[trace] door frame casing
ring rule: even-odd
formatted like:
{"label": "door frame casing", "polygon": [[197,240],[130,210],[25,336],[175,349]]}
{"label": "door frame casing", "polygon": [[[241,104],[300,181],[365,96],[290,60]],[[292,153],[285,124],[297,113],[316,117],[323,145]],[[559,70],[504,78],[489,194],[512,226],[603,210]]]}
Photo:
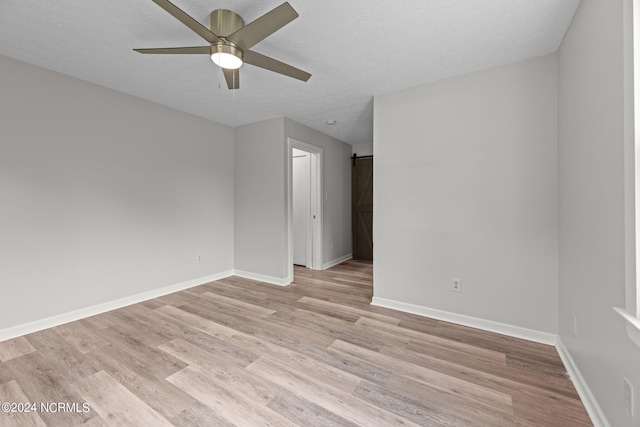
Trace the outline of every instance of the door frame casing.
{"label": "door frame casing", "polygon": [[316,270],[322,270],[323,254],[323,196],[323,149],[292,138],[287,138],[286,151],[286,215],[285,215],[287,223],[285,229],[288,234],[286,241],[286,257],[287,263],[284,270],[288,272],[287,277],[287,283],[293,282],[293,168],[292,164],[293,148],[305,151],[310,153],[311,171],[311,216],[315,215],[315,219],[312,219],[311,229],[312,247],[312,265],[306,267]]}

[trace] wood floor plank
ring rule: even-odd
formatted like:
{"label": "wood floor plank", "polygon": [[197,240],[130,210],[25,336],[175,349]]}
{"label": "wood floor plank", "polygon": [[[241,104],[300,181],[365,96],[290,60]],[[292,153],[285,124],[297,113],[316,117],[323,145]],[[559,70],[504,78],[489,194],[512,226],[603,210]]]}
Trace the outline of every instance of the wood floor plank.
{"label": "wood floor plank", "polygon": [[301,352],[326,364],[345,371],[361,379],[380,384],[385,384],[392,375],[392,370],[375,365],[356,356],[335,350],[329,347],[325,349],[311,348],[300,349]]}
{"label": "wood floor plank", "polygon": [[190,394],[214,410],[226,419],[230,419],[239,426],[256,426],[291,427],[296,425],[266,406],[282,391],[275,386],[267,386],[264,381],[258,381],[251,376],[241,374],[239,370],[230,370],[218,369],[214,371],[204,370],[195,366],[190,366],[166,379],[168,381]]}
{"label": "wood floor plank", "polygon": [[139,360],[148,365],[152,366],[157,376],[163,378],[184,368],[185,364],[179,360],[158,349],[156,346],[148,345],[141,339],[140,334],[128,329],[123,329],[118,325],[106,329],[101,333],[101,337],[109,342],[111,346],[135,360]]}
{"label": "wood floor plank", "polygon": [[284,324],[288,324],[295,323],[297,327],[328,336],[334,339],[338,339],[358,345],[369,349],[378,350],[384,345],[384,340],[375,338],[370,334],[363,334],[356,330],[353,323],[312,311],[302,310],[297,310],[286,314],[277,314],[269,318]]}
{"label": "wood floor plank", "polygon": [[371,383],[363,382],[354,393],[354,396],[359,398],[373,405],[378,408],[382,408],[403,418],[411,421],[419,425],[426,426],[453,427],[480,427],[483,425],[475,421],[465,419],[451,413],[446,413],[432,406],[430,402],[423,402],[398,394],[386,387]]}
{"label": "wood floor plank", "polygon": [[396,317],[375,313],[370,311],[362,310],[347,306],[326,301],[320,299],[308,297],[303,297],[298,300],[299,302],[312,307],[320,307],[332,313],[339,314],[348,314],[352,316],[371,318],[383,322],[396,325],[400,323],[400,319]]}
{"label": "wood floor plank", "polygon": [[299,328],[294,325],[285,325],[281,323],[269,320],[269,318],[257,319],[253,316],[236,315],[213,311],[211,306],[206,303],[180,307],[181,309],[196,316],[202,317],[215,323],[247,334],[256,336],[286,348],[295,349],[307,345],[311,345],[323,347],[329,346],[334,339],[328,336]]}
{"label": "wood floor plank", "polygon": [[[244,368],[260,356],[254,355],[247,356],[248,352],[240,350],[230,352],[225,350],[229,345],[219,340],[212,346],[208,345],[204,348],[181,339],[175,339],[159,347],[160,349],[192,366],[196,365],[202,368],[215,368],[224,365],[231,364],[239,368]],[[221,350],[221,343],[223,346]],[[215,338],[210,339],[215,340]]]}
{"label": "wood floor plank", "polygon": [[[0,411],[0,425],[7,427],[46,427],[46,424],[38,414],[38,409],[34,410],[24,411],[17,407],[13,408],[15,413],[10,406],[8,411],[4,410]],[[4,384],[0,384],[0,403],[12,403],[19,404],[30,403],[29,399],[24,393],[16,381],[14,380]]]}
{"label": "wood floor plank", "polygon": [[110,427],[110,425],[98,415],[97,415],[92,418],[83,424],[81,425],[84,427]]}
{"label": "wood floor plank", "polygon": [[96,334],[79,322],[72,322],[53,328],[60,336],[72,345],[79,351],[84,354],[91,352],[109,344]]}
{"label": "wood floor plank", "polygon": [[238,310],[249,313],[250,315],[261,316],[267,316],[277,311],[258,305],[239,300],[215,293],[211,292],[206,292],[199,297],[202,298],[211,299],[215,301],[226,305]]}
{"label": "wood floor plank", "polygon": [[279,360],[291,367],[307,372],[334,382],[341,389],[346,392],[352,392],[361,379],[366,379],[376,382],[384,383],[391,375],[389,371],[374,366],[362,361],[332,351],[328,349],[312,346],[298,347],[294,350],[273,343],[248,334],[238,333],[229,338],[235,344],[252,349],[258,354]]}
{"label": "wood floor plank", "polygon": [[0,361],[5,362],[10,360],[30,353],[36,351],[33,347],[28,340],[23,337],[18,337],[13,339],[1,342],[0,343]]}
{"label": "wood floor plank", "polygon": [[[591,426],[592,424],[582,404],[579,400],[562,398],[558,399],[556,396],[540,394],[533,395],[530,393],[514,392],[513,396],[514,404],[514,413],[520,417],[538,425],[553,427],[575,426],[576,427]],[[558,410],[558,400],[562,401],[562,410]]]}
{"label": "wood floor plank", "polygon": [[31,360],[35,363],[45,367],[58,375],[65,380],[72,381],[91,375],[98,371],[99,367],[97,366],[81,352],[75,347],[66,341],[53,329],[46,329],[26,336],[37,352],[31,354],[24,359],[33,357]]}
{"label": "wood floor plank", "polygon": [[276,397],[267,405],[269,407],[297,425],[302,426],[325,426],[348,427],[357,427],[358,425],[318,405],[312,401],[302,398],[295,393],[287,391]]}
{"label": "wood floor plank", "polygon": [[[13,359],[2,366],[1,369],[7,369],[13,372],[16,381],[26,397],[25,402],[40,404],[74,403],[80,405],[86,400],[72,388],[70,382],[75,378],[68,370],[60,369],[60,365],[52,356],[46,357],[42,354],[35,352],[19,358]],[[39,415],[47,426],[79,425],[90,419],[93,416],[89,413],[71,411],[67,412],[52,412],[40,411]]]}
{"label": "wood floor plank", "polygon": [[274,293],[267,290],[263,291],[261,286],[255,283],[249,284],[235,280],[235,277],[229,277],[216,282],[211,282],[202,286],[200,293],[211,292],[232,298],[239,299],[258,305],[280,311],[286,311],[290,308],[295,306],[295,302],[299,297],[295,295],[287,293]]}
{"label": "wood floor plank", "polygon": [[288,291],[299,296],[299,298],[307,296],[340,304],[347,304],[351,306],[366,308],[371,301],[371,297],[366,295],[368,293],[359,291],[346,293],[341,290],[330,289],[319,286],[310,286],[304,285],[294,282],[290,287]]}
{"label": "wood floor plank", "polygon": [[508,366],[498,366],[477,361],[472,357],[462,358],[453,352],[448,359],[438,351],[434,351],[432,346],[425,347],[422,343],[416,351],[413,341],[406,349],[388,346],[382,349],[382,353],[398,359],[437,371],[449,376],[467,380],[498,391],[509,393],[514,389],[529,390],[533,393],[550,390],[559,395],[564,395],[576,398],[575,390],[569,380],[550,376],[540,375]]}
{"label": "wood floor plank", "polygon": [[371,305],[373,272],[372,263],[350,260],[322,272],[295,266],[293,284],[283,287],[234,276],[0,343],[0,398],[33,402],[89,403],[91,411],[10,415],[0,414],[0,425],[93,426],[262,426],[461,426],[522,427],[587,426],[592,424],[554,347]]}
{"label": "wood floor plank", "polygon": [[240,427],[225,418],[208,406],[198,401],[193,405],[186,409],[171,420],[172,425],[179,427],[200,427],[204,426],[227,427]]}
{"label": "wood floor plank", "polygon": [[92,410],[98,413],[100,417],[111,425],[129,426],[136,427],[143,425],[162,427],[171,425],[168,421],[104,371],[101,371],[73,385],[89,404]]}
{"label": "wood floor plank", "polygon": [[547,361],[540,361],[536,356],[522,355],[506,354],[507,365],[516,368],[521,371],[527,371],[538,375],[543,372],[546,376],[555,377],[563,379],[567,379],[567,373],[564,367]]}
{"label": "wood floor plank", "polygon": [[169,305],[177,307],[184,305],[186,305],[198,300],[198,296],[197,296],[190,292],[183,291],[161,296],[156,299],[164,305]]}
{"label": "wood floor plank", "polygon": [[186,329],[189,328],[194,328],[201,331],[218,338],[229,337],[237,332],[235,329],[199,316],[176,307],[170,306],[164,306],[155,310],[150,316],[156,319],[160,316],[170,322],[177,323]]}
{"label": "wood floor plank", "polygon": [[[481,426],[501,427],[522,426],[531,425],[527,421],[507,411],[494,410],[486,405],[474,404],[464,397],[449,393],[443,393],[439,389],[400,375],[393,375],[386,384],[386,388],[391,391],[397,396],[404,396],[408,400],[428,405],[432,410],[436,410],[444,417],[454,417],[462,420],[466,423],[474,423]],[[367,383],[369,387],[373,386]]]}
{"label": "wood floor plank", "polygon": [[135,395],[158,413],[169,419],[180,413],[195,402],[193,398],[155,374],[153,366],[146,365],[143,360],[137,359],[126,353],[120,351],[112,346],[108,346],[91,356],[98,362],[105,372]]}
{"label": "wood floor plank", "polygon": [[434,335],[449,339],[455,340],[479,347],[505,353],[505,354],[522,355],[528,357],[535,356],[539,361],[553,364],[562,368],[562,362],[553,346],[540,344],[522,339],[515,338],[464,326],[445,322],[439,322],[438,327],[434,329],[430,332]]}
{"label": "wood floor plank", "polygon": [[[400,360],[402,360],[437,371],[449,376],[461,379],[498,391],[509,394],[513,397],[516,390],[519,397],[523,402],[533,402],[547,395],[557,403],[553,405],[551,400],[546,400],[545,411],[554,414],[561,419],[565,408],[579,406],[579,411],[586,417],[586,412],[578,399],[563,392],[566,387],[563,383],[559,391],[555,385],[548,384],[555,379],[543,376],[531,377],[529,372],[521,372],[508,366],[497,369],[487,365],[479,365],[472,363],[459,363],[438,358],[426,354],[412,352],[411,350],[386,347],[382,352]],[[535,420],[535,416],[531,418],[519,417],[518,422],[527,426],[526,420]],[[390,388],[394,388],[396,380],[392,378],[387,384]],[[536,408],[537,404],[531,407]]]}
{"label": "wood floor plank", "polygon": [[86,327],[92,330],[101,329],[105,329],[114,325],[109,319],[106,313],[101,313],[103,314],[93,316],[79,320],[78,323],[82,324]]}
{"label": "wood floor plank", "polygon": [[420,366],[407,364],[396,359],[377,352],[362,348],[342,341],[337,340],[331,345],[332,349],[349,354],[379,366],[387,367],[395,373],[418,381],[441,390],[445,393],[462,396],[472,402],[477,402],[502,411],[511,412],[511,398],[508,394],[499,392],[467,381],[445,375],[439,372],[424,368]]}
{"label": "wood floor plank", "polygon": [[386,336],[404,337],[408,344],[412,342],[419,343],[422,345],[431,345],[431,348],[436,347],[442,348],[446,351],[461,353],[468,357],[473,358],[485,363],[494,364],[505,367],[507,363],[505,354],[497,351],[481,348],[421,332],[381,322],[375,319],[371,319],[363,317],[355,323],[367,329],[369,333],[382,334]]}
{"label": "wood floor plank", "polygon": [[419,425],[359,399],[349,394],[341,392],[322,383],[322,380],[311,377],[290,369],[279,362],[263,357],[247,367],[249,371],[278,384],[301,397],[314,402],[318,405],[354,423],[365,426],[374,425]]}

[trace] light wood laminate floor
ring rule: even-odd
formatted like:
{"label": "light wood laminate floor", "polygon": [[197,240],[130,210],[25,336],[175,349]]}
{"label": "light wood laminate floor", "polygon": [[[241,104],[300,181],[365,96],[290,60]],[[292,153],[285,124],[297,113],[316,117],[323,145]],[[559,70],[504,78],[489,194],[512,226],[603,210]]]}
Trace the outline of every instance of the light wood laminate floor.
{"label": "light wood laminate floor", "polygon": [[[0,426],[67,426],[85,424],[91,426],[373,426],[581,426],[592,425],[554,347],[547,346],[369,305],[372,295],[372,264],[349,261],[323,272],[296,267],[294,285],[280,287],[235,277],[224,279],[135,305],[0,343],[0,402],[13,402],[24,412],[0,412]],[[38,405],[20,408],[25,403]]]}

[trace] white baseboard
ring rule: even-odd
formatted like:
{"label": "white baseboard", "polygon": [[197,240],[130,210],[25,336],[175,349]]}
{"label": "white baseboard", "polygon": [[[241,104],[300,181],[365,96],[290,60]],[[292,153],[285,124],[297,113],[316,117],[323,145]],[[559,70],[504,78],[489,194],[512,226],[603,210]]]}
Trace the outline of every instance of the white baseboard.
{"label": "white baseboard", "polygon": [[0,342],[38,331],[96,315],[134,304],[207,283],[234,275],[232,270],[195,279],[126,297],[61,314],[0,330]]}
{"label": "white baseboard", "polygon": [[341,257],[330,261],[329,262],[323,263],[323,265],[322,269],[325,270],[341,263],[348,260],[353,258],[352,254],[348,254],[346,255]]}
{"label": "white baseboard", "polygon": [[549,345],[555,345],[557,340],[557,335],[553,334],[521,327],[488,320],[459,314],[417,305],[378,297],[373,297],[371,305],[380,306],[435,319],[445,321],[479,329]]}
{"label": "white baseboard", "polygon": [[590,418],[595,427],[611,427],[598,403],[581,373],[567,349],[564,345],[560,337],[558,337],[556,347],[562,361],[569,374],[571,379]]}
{"label": "white baseboard", "polygon": [[276,285],[283,286],[287,286],[292,282],[285,278],[279,278],[255,273],[237,270],[233,270],[233,275],[249,279],[263,282]]}
{"label": "white baseboard", "polygon": [[[281,278],[250,272],[239,270],[234,270],[233,273],[236,276],[267,283],[282,286],[287,286],[294,280],[286,278]],[[323,264],[322,266],[322,270],[325,270],[341,263],[347,260],[352,259],[352,254],[348,254],[346,255]]]}

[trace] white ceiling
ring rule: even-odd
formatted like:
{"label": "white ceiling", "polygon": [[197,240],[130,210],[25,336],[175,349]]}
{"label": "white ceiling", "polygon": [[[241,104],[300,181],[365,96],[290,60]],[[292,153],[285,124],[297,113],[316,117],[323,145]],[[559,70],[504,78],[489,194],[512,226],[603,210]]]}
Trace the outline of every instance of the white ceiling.
{"label": "white ceiling", "polygon": [[[236,126],[280,116],[285,116],[351,144],[371,142],[373,131],[373,96],[408,88],[432,81],[552,53],[557,50],[580,0],[288,0],[301,16],[255,46],[254,50],[312,73],[311,79],[306,83],[248,65],[240,70],[240,90],[228,91],[222,75],[206,55],[143,55],[133,52],[133,48],[207,45],[202,39],[150,0],[0,0],[0,54],[40,66],[231,126]],[[248,23],[282,3],[284,0],[171,0],[179,7],[207,27],[211,10],[221,8],[236,11]],[[323,124],[328,119],[338,120],[334,127]]]}

